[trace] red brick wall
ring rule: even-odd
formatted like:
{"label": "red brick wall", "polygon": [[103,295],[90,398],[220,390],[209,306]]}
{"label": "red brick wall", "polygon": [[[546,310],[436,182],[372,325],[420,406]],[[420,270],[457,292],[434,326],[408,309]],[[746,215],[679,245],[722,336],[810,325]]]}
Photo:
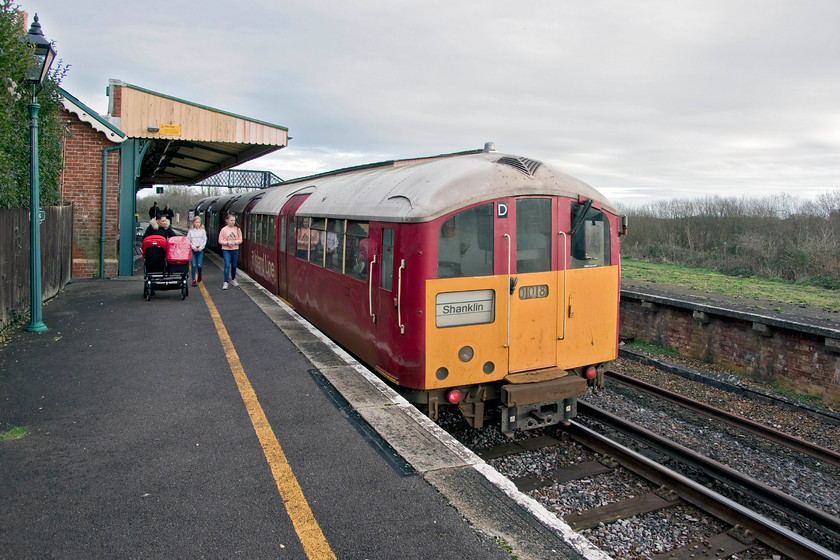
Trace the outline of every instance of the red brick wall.
{"label": "red brick wall", "polygon": [[[74,206],[72,277],[99,277],[101,211],[102,197],[102,153],[105,148],[116,145],[89,125],[79,120],[75,114],[65,112],[68,134],[64,148],[63,197]],[[120,156],[118,150],[113,150],[108,157],[106,196],[105,258],[104,269],[105,277],[118,276],[118,256],[117,245],[119,226]]]}
{"label": "red brick wall", "polygon": [[111,101],[110,114],[115,117],[121,117],[121,100],[122,86],[112,84],[109,88],[109,96],[111,97]]}
{"label": "red brick wall", "polygon": [[620,309],[620,331],[622,335],[673,349],[690,356],[723,366],[746,377],[766,383],[776,382],[783,387],[801,394],[817,395],[827,402],[840,402],[840,353],[831,334],[813,334],[766,324],[746,318],[724,317],[688,308],[672,307],[663,304],[622,297]]}

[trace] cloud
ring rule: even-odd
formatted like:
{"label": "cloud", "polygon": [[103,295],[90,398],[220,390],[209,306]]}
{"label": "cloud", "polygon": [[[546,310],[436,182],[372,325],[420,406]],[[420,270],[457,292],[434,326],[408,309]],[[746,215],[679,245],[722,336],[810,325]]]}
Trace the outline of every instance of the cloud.
{"label": "cloud", "polygon": [[499,150],[540,159],[559,166],[615,199],[650,200],[707,193],[758,196],[774,192],[820,193],[840,187],[840,112],[835,93],[840,90],[840,36],[835,29],[840,7],[835,0],[706,2],[692,0],[621,2],[534,0],[522,5],[493,0],[387,2],[383,0],[336,3],[330,0],[250,1],[236,5],[210,0],[198,4],[150,0],[143,4],[95,0],[40,0],[37,6],[46,35],[57,42],[60,56],[73,66],[64,87],[95,109],[105,111],[104,88],[109,77],[195,102],[289,127],[291,146],[256,162],[285,178],[374,161],[480,148],[487,141],[495,141]]}

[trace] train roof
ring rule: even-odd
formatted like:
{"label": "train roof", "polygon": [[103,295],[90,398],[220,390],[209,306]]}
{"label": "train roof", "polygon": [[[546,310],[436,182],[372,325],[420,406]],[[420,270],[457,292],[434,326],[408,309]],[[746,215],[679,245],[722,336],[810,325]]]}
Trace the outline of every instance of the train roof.
{"label": "train roof", "polygon": [[387,162],[381,165],[359,168],[337,175],[324,175],[290,181],[271,189],[251,210],[255,213],[277,213],[293,194],[309,192],[313,193],[299,208],[295,215],[408,223],[429,221],[461,208],[485,201],[511,196],[550,195],[594,200],[605,210],[615,213],[614,209],[603,195],[591,186],[551,166],[535,160],[491,151],[483,151],[426,160],[413,160],[409,163]]}

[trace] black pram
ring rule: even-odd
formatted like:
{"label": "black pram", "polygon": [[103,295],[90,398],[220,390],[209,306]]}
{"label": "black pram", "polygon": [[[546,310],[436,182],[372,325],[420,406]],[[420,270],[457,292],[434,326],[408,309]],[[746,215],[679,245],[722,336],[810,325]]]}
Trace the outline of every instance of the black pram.
{"label": "black pram", "polygon": [[151,235],[142,240],[142,250],[144,261],[144,287],[143,296],[148,302],[156,290],[166,290],[181,289],[181,300],[186,298],[188,294],[187,276],[189,271],[190,248],[188,238],[183,236],[172,237],[167,240],[164,236]]}

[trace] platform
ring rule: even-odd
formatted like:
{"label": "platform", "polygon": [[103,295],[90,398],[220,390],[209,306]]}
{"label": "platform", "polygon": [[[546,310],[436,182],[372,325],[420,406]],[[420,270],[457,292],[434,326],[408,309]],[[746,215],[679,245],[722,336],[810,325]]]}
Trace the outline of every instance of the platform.
{"label": "platform", "polygon": [[276,299],[240,272],[240,287],[221,291],[221,273],[215,259],[205,259],[204,283],[182,301],[179,291],[158,291],[149,303],[142,298],[142,277],[73,282],[42,309],[48,331],[41,333],[14,332],[0,348],[0,433],[19,425],[29,429],[24,438],[0,443],[0,558],[52,557],[63,558],[219,558],[488,559],[607,558],[434,424]]}

